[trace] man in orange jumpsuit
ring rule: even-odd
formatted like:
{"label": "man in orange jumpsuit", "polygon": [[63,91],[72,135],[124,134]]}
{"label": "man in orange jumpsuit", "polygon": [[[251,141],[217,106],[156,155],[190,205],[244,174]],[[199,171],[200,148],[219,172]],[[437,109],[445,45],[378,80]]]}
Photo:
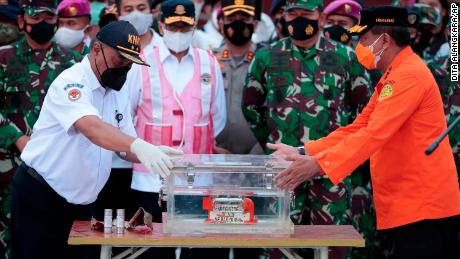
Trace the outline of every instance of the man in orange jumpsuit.
{"label": "man in orange jumpsuit", "polygon": [[278,187],[293,189],[299,184],[319,174],[326,174],[334,184],[338,184],[357,167],[369,158],[371,162],[371,175],[377,218],[377,228],[387,239],[391,258],[458,258],[459,244],[458,240],[460,215],[460,194],[455,165],[448,139],[444,140],[433,154],[426,156],[424,150],[447,128],[440,93],[434,78],[424,63],[410,48],[410,39],[407,27],[407,9],[383,6],[362,11],[360,24],[350,29],[350,32],[360,35],[360,41],[356,48],[357,57],[361,64],[368,69],[376,68],[384,72],[368,104],[352,124],[338,129],[322,139],[305,143],[304,149],[291,147],[281,144],[269,144],[268,147],[277,150],[274,154],[287,155],[287,159],[294,161],[289,168],[281,172],[277,177]]}

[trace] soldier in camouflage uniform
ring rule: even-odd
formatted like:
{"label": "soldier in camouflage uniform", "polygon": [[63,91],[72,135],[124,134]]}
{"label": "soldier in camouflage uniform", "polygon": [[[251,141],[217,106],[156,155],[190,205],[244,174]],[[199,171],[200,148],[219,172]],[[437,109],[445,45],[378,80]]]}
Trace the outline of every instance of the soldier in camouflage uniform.
{"label": "soldier in camouflage uniform", "polygon": [[[321,138],[341,126],[349,124],[351,120],[367,102],[369,95],[370,81],[368,73],[358,62],[351,48],[325,38],[318,28],[318,21],[323,4],[321,0],[287,0],[285,16],[290,36],[272,44],[269,48],[258,51],[250,67],[243,93],[243,113],[254,134],[267,153],[272,152],[266,148],[266,142],[281,143],[293,146],[302,146],[304,142]],[[306,182],[297,189],[291,217],[295,224],[350,224],[350,179],[335,187],[327,178],[319,178]]]}
{"label": "soldier in camouflage uniform", "polygon": [[8,185],[16,168],[20,163],[19,155],[29,138],[34,124],[37,120],[44,97],[50,84],[61,72],[81,59],[79,53],[64,51],[55,43],[50,40],[54,34],[57,17],[56,12],[56,2],[51,0],[42,0],[38,1],[23,1],[21,5],[20,28],[25,31],[25,35],[12,45],[5,46],[0,49],[0,183],[1,198],[0,203],[0,236],[3,245],[9,241],[9,233],[8,228],[10,216],[10,197]]}
{"label": "soldier in camouflage uniform", "polygon": [[427,52],[427,48],[429,45],[432,38],[431,30],[437,26],[441,22],[440,17],[436,9],[426,4],[421,4],[417,3],[407,9],[409,14],[408,19],[410,27],[411,39],[411,46],[416,53],[425,61],[432,58]]}

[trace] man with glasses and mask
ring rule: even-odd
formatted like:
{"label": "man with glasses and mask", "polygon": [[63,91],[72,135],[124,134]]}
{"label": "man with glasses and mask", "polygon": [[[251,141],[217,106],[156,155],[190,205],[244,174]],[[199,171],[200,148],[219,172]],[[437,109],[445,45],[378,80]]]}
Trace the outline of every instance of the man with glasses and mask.
{"label": "man with glasses and mask", "polygon": [[89,54],[90,50],[85,44],[85,39],[94,27],[89,25],[91,21],[90,8],[90,4],[88,0],[63,0],[58,6],[58,20],[59,28],[55,35],[56,42],[61,46],[65,48],[72,49],[83,55]]}
{"label": "man with glasses and mask", "polygon": [[305,143],[305,155],[291,155],[298,149],[286,146],[278,147],[276,154],[289,155],[286,159],[294,161],[289,168],[281,172],[276,178],[278,187],[291,189],[316,175],[327,175],[334,185],[340,184],[359,164],[370,158],[371,162],[371,176],[376,213],[378,232],[387,239],[385,247],[389,252],[387,258],[458,258],[459,249],[460,205],[460,192],[454,160],[448,139],[444,139],[433,153],[427,157],[425,150],[447,128],[441,96],[435,80],[423,60],[411,49],[408,27],[408,15],[406,9],[394,7],[376,7],[362,12],[361,23],[349,30],[361,36],[355,51],[359,62],[368,69],[376,68],[384,72],[369,102],[353,123],[345,127],[340,128],[323,138]]}
{"label": "man with glasses and mask", "polygon": [[[326,38],[318,29],[325,23],[321,15],[323,5],[322,0],[287,0],[284,15],[290,36],[272,44],[269,48],[258,51],[249,69],[243,93],[243,113],[257,139],[266,153],[270,153],[267,143],[282,143],[300,147],[304,142],[322,137],[339,127],[350,123],[352,118],[364,105],[368,99],[370,83],[368,72],[357,62],[353,49]],[[297,224],[350,224],[350,183],[348,179],[335,188],[327,177],[320,177],[303,183],[296,191],[295,205],[292,211],[292,219]]]}
{"label": "man with glasses and mask", "polygon": [[[7,187],[17,167],[21,163],[19,157],[28,140],[38,116],[46,93],[51,83],[60,73],[80,60],[81,56],[77,53],[69,50],[65,50],[51,40],[57,28],[57,17],[56,12],[57,4],[55,0],[42,0],[36,1],[22,0],[20,4],[20,15],[16,17],[19,27],[24,33],[17,41],[0,49],[0,192],[2,204],[1,208],[2,214],[0,218],[5,227],[9,225],[11,195]],[[2,236],[9,237],[7,233],[3,231]]]}
{"label": "man with glasses and mask", "polygon": [[45,98],[43,107],[30,140],[20,157],[24,162],[18,169],[12,183],[12,234],[13,258],[86,258],[79,252],[84,252],[77,248],[71,248],[66,244],[73,220],[91,220],[94,202],[109,176],[112,160],[112,151],[118,152],[120,156],[130,161],[143,163],[150,173],[159,171],[164,175],[168,175],[172,164],[168,155],[182,154],[178,151],[167,147],[157,147],[136,137],[128,105],[121,110],[118,105],[116,94],[122,87],[132,63],[147,65],[140,57],[140,39],[134,27],[126,21],[112,22],[97,33],[97,41],[93,44],[90,55],[86,56],[83,61],[66,70],[53,81]]}
{"label": "man with glasses and mask", "polygon": [[226,101],[228,114],[226,127],[216,139],[218,151],[223,153],[244,154],[262,152],[254,136],[250,130],[242,113],[241,106],[242,94],[245,77],[248,71],[249,66],[254,57],[257,47],[251,40],[253,34],[258,24],[254,17],[255,13],[255,0],[241,1],[235,0],[224,0],[222,3],[223,16],[219,24],[220,28],[224,35],[225,44],[214,52],[220,64],[225,87]]}
{"label": "man with glasses and mask", "polygon": [[[144,50],[145,58],[151,67],[133,67],[133,71],[129,72],[127,84],[130,88],[131,107],[136,121],[135,127],[138,136],[155,145],[165,145],[180,150],[187,154],[209,154],[214,153],[215,147],[214,139],[224,128],[226,120],[225,96],[221,71],[218,63],[211,52],[191,46],[196,24],[195,8],[193,2],[189,0],[169,0],[162,3],[159,15],[159,30],[163,37],[161,44],[152,46]],[[162,222],[162,212],[165,208],[165,203],[159,202],[159,193],[162,185],[161,178],[165,176],[159,171],[152,175],[148,174],[144,165],[134,163],[132,181],[131,185],[136,205],[141,206],[153,215],[154,222]],[[136,76],[131,76],[134,71]]]}

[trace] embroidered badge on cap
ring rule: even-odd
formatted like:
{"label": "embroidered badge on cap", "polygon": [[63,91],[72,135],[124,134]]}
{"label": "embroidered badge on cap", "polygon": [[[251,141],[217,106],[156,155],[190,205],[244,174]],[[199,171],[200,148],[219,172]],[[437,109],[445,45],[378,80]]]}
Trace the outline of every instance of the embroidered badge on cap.
{"label": "embroidered badge on cap", "polygon": [[73,89],[69,91],[68,96],[69,100],[72,101],[77,101],[79,98],[80,100],[81,94],[80,90],[76,89]]}
{"label": "embroidered badge on cap", "polygon": [[202,83],[203,83],[207,85],[211,82],[212,77],[211,76],[209,73],[205,73],[201,75],[201,79]]}
{"label": "embroidered badge on cap", "polygon": [[184,15],[186,13],[185,8],[183,5],[177,5],[174,13],[178,15]]}
{"label": "embroidered badge on cap", "polygon": [[378,99],[380,101],[384,100],[390,97],[391,96],[393,91],[391,86],[389,85],[385,85],[382,89]]}

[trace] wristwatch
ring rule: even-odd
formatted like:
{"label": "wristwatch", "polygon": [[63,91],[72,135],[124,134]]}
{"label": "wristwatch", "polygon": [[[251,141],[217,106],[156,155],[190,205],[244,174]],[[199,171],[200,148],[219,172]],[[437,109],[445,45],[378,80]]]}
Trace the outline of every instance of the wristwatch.
{"label": "wristwatch", "polygon": [[301,147],[296,148],[298,149],[298,153],[301,155],[306,155],[305,149],[302,145]]}

